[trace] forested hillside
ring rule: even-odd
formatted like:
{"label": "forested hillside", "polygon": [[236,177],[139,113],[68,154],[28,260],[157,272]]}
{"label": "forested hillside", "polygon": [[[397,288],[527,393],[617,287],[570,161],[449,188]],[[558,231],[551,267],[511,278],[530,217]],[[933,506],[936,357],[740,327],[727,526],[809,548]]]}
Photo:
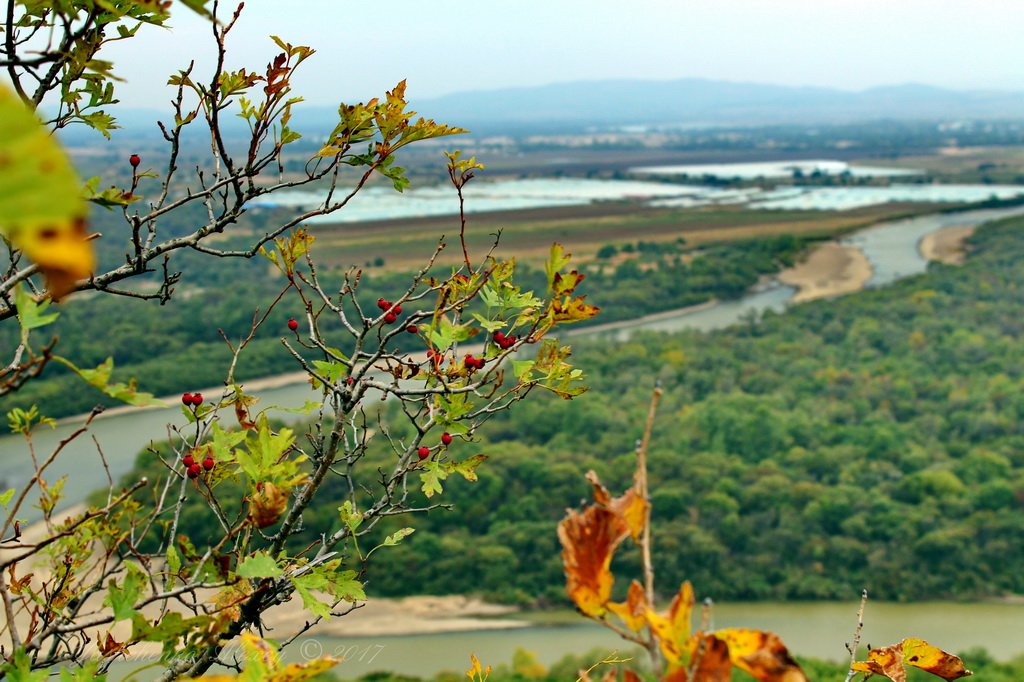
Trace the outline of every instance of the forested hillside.
{"label": "forested hillside", "polygon": [[[67,302],[51,332],[59,337],[57,351],[82,367],[93,367],[113,356],[118,376],[135,378],[143,390],[160,396],[220,384],[232,356],[222,336],[235,341],[248,335],[258,305],[262,314],[283,285],[280,278],[270,275],[270,263],[261,257],[251,261],[224,259],[213,269],[197,254],[183,254],[175,263],[188,277],[180,292],[166,307],[133,298],[81,297]],[[635,318],[645,314],[740,296],[758,281],[759,277],[789,266],[813,239],[783,235],[717,244],[697,251],[677,242],[659,243],[641,241],[625,245],[629,252],[615,259],[599,259],[589,269],[589,300],[603,309],[596,323]],[[45,406],[48,416],[59,417],[86,412],[96,404],[115,405],[115,400],[83,386],[74,374],[54,362],[40,380],[32,381],[15,394],[0,400],[0,412],[35,404]],[[236,376],[243,380],[299,370],[278,339],[287,333],[286,321],[304,311],[280,308],[241,357]],[[373,272],[362,275],[363,289],[375,296],[393,296],[402,291],[411,273]],[[520,267],[525,288],[539,290],[544,286],[544,272],[525,264]],[[0,329],[0,346],[16,346],[17,328]],[[410,350],[421,350],[421,340],[401,337],[396,342]],[[438,268],[437,277],[447,275]]]}
{"label": "forested hillside", "polygon": [[[657,571],[660,586],[692,579],[699,593],[720,599],[851,598],[866,586],[876,598],[901,600],[980,597],[1024,592],[1024,364],[1022,360],[1024,219],[985,225],[971,240],[972,253],[964,266],[934,266],[930,273],[878,290],[805,305],[715,334],[641,335],[622,345],[594,340],[578,346],[576,365],[586,369],[591,391],[570,402],[554,398],[524,403],[488,423],[481,443],[452,445],[461,456],[478,451],[490,454],[477,483],[449,480],[444,498],[456,511],[437,510],[416,521],[417,532],[402,544],[373,555],[369,589],[379,594],[482,592],[499,599],[551,604],[565,603],[555,525],[565,511],[590,493],[581,473],[592,467],[613,490],[624,488],[634,468],[633,450],[655,379],[666,388],[650,451]],[[182,517],[194,542],[202,538],[206,511],[197,506]],[[326,506],[306,513],[311,528],[323,527],[338,511]],[[151,456],[143,456],[151,475],[159,474]]]}

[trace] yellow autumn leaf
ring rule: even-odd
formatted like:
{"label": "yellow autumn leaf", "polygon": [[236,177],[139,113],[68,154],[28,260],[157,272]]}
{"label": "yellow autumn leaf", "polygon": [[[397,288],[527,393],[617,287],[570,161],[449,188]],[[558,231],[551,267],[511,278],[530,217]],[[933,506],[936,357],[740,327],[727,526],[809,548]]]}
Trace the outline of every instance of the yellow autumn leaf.
{"label": "yellow autumn leaf", "polygon": [[81,185],[64,151],[31,111],[6,85],[0,83],[0,233],[37,265],[46,279],[48,291],[55,301],[74,290],[77,280],[90,276],[95,268],[95,257],[86,233],[86,203],[82,196]]}
{"label": "yellow autumn leaf", "polygon": [[965,667],[961,659],[937,648],[918,638],[908,638],[895,645],[873,649],[868,653],[868,660],[854,663],[851,667],[854,671],[874,674],[886,677],[895,682],[905,682],[907,675],[906,666],[918,668],[949,681],[972,675]]}
{"label": "yellow autumn leaf", "polygon": [[592,470],[587,472],[586,477],[593,487],[594,502],[598,505],[603,506],[622,518],[629,528],[630,534],[634,539],[640,538],[647,515],[648,504],[639,493],[636,486],[631,487],[621,496],[613,498],[608,490],[601,483],[596,473]]}
{"label": "yellow autumn leaf", "polygon": [[592,617],[599,617],[606,612],[614,579],[609,567],[616,547],[629,535],[629,528],[620,516],[603,507],[591,506],[580,512],[573,511],[558,525],[558,535],[563,548],[562,555],[569,595],[581,612]]}
{"label": "yellow autumn leaf", "polygon": [[630,586],[626,601],[622,603],[610,602],[607,605],[608,610],[618,616],[631,631],[639,633],[647,623],[644,616],[648,606],[644,590],[640,583],[634,579]]}
{"label": "yellow autumn leaf", "polygon": [[734,665],[748,673],[760,682],[808,682],[806,675],[789,653],[779,637],[775,633],[749,629],[736,628],[716,631],[714,636],[726,642],[728,646],[730,659]]}
{"label": "yellow autumn leaf", "polygon": [[691,638],[691,615],[695,600],[693,589],[689,581],[684,581],[669,606],[668,617],[676,643],[681,647]]}

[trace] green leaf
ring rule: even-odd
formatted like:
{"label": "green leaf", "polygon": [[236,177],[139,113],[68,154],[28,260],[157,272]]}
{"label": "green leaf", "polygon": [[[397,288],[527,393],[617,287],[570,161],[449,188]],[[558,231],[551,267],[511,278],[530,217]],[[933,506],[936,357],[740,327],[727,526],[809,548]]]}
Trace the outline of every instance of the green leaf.
{"label": "green leaf", "polygon": [[127,563],[127,573],[122,580],[120,585],[112,578],[108,584],[108,594],[104,600],[104,604],[111,607],[115,621],[127,620],[132,618],[136,612],[134,605],[139,600],[146,582],[145,573],[135,563]]}
{"label": "green leaf", "polygon": [[15,286],[15,302],[19,321],[23,334],[23,342],[27,342],[26,332],[52,323],[60,316],[58,312],[44,314],[51,302],[48,298],[40,303],[36,303],[32,295],[27,292],[20,282]]}
{"label": "green leaf", "polygon": [[168,569],[171,573],[176,575],[180,572],[182,563],[180,555],[173,545],[171,543],[166,552],[166,560]]}
{"label": "green leaf", "polygon": [[423,470],[420,474],[420,478],[422,482],[421,490],[428,499],[435,494],[439,494],[443,492],[441,482],[447,478],[448,472],[444,469],[440,463],[435,460],[429,460],[422,464]]}
{"label": "green leaf", "polygon": [[545,270],[547,277],[547,286],[548,292],[552,290],[556,274],[562,270],[570,261],[570,256],[564,253],[564,247],[558,243],[554,243],[551,248],[550,252],[549,259],[545,265]]}
{"label": "green leaf", "polygon": [[532,360],[512,360],[513,372],[517,379],[525,383],[530,380],[530,374],[536,362]]}
{"label": "green leaf", "polygon": [[330,579],[329,590],[333,596],[348,601],[365,600],[366,597],[363,585],[357,578],[357,574],[354,570],[336,571],[336,569]]}
{"label": "green leaf", "polygon": [[212,619],[210,616],[198,616],[185,619],[179,612],[171,611],[162,616],[154,624],[150,624],[142,613],[135,612],[132,618],[132,624],[131,641],[145,641],[158,642],[162,644],[162,660],[166,660],[171,656],[179,652],[181,648],[178,641],[194,632],[200,632],[207,628]]}
{"label": "green leaf", "polygon": [[440,317],[437,324],[430,329],[430,340],[436,351],[443,352],[447,350],[452,344],[469,339],[471,336],[469,326],[465,324],[455,325],[446,317]]}
{"label": "green leaf", "polygon": [[382,543],[382,546],[393,546],[397,545],[406,537],[415,532],[415,528],[407,527],[399,530],[386,537]]}
{"label": "green leaf", "polygon": [[283,573],[282,569],[278,566],[277,562],[268,554],[264,552],[258,552],[243,559],[237,570],[238,577],[249,578],[265,578],[280,577]]}
{"label": "green leaf", "polygon": [[5,673],[4,680],[11,682],[42,682],[47,679],[49,673],[45,670],[31,671],[31,659],[23,648],[19,648],[14,651],[11,661],[0,667],[0,672]]}
{"label": "green leaf", "polygon": [[266,409],[305,415],[311,414],[319,409],[323,404],[322,402],[311,400],[307,400],[302,406],[298,407],[271,406]]}
{"label": "green leaf", "polygon": [[354,532],[361,524],[364,519],[364,515],[354,508],[353,502],[346,500],[338,509],[341,521],[350,531]]}
{"label": "green leaf", "polygon": [[108,357],[106,361],[94,369],[81,369],[63,357],[54,358],[70,368],[88,383],[106,394],[118,400],[137,407],[154,406],[163,407],[165,403],[155,398],[152,394],[138,391],[134,378],[125,383],[110,383],[110,379],[114,366],[113,357]]}
{"label": "green leaf", "polygon": [[60,682],[105,682],[107,678],[106,673],[99,673],[98,669],[100,661],[97,659],[92,659],[79,666],[72,668],[60,668]]}
{"label": "green leaf", "polygon": [[120,128],[116,124],[114,118],[103,111],[99,111],[89,114],[82,114],[79,118],[90,127],[100,132],[108,139],[110,139],[110,130]]}
{"label": "green leaf", "polygon": [[8,505],[13,497],[15,493],[15,488],[10,488],[3,492],[0,496],[0,505],[6,510]]}
{"label": "green leaf", "polygon": [[451,473],[458,473],[464,477],[467,481],[475,482],[477,478],[476,470],[479,465],[489,457],[484,454],[478,454],[459,462],[451,462],[447,464],[447,470]]}
{"label": "green leaf", "polygon": [[320,574],[315,572],[310,572],[291,579],[303,602],[304,607],[316,616],[328,619],[330,618],[330,605],[317,598],[312,592],[313,589],[324,589],[326,586],[326,582]]}
{"label": "green leaf", "polygon": [[502,320],[490,320],[483,316],[474,312],[473,316],[480,324],[482,328],[489,332],[493,332],[504,328],[507,324]]}
{"label": "green leaf", "polygon": [[347,373],[349,368],[344,364],[340,362],[330,362],[318,360],[314,360],[312,363],[319,373],[331,383],[335,383],[343,376]]}

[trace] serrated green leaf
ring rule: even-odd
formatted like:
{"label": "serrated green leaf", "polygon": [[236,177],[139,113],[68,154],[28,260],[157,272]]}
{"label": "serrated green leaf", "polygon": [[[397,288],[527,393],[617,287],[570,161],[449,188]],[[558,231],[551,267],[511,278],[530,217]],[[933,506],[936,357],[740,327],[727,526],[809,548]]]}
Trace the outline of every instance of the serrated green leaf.
{"label": "serrated green leaf", "polygon": [[3,492],[0,496],[0,505],[6,510],[8,505],[13,497],[15,493],[15,488],[10,488]]}
{"label": "serrated green leaf", "polygon": [[398,544],[406,537],[415,532],[415,528],[410,527],[399,529],[399,530],[386,537],[382,543],[383,546],[394,546]]}
{"label": "serrated green leaf", "polygon": [[330,619],[330,605],[317,598],[312,592],[313,589],[322,589],[326,587],[326,582],[318,575],[314,573],[308,573],[291,579],[303,602],[304,607],[315,615],[326,619]]}
{"label": "serrated green leaf", "polygon": [[0,672],[6,673],[4,679],[13,682],[42,682],[48,678],[48,672],[44,670],[31,671],[32,660],[23,648],[19,648],[14,651],[10,661],[4,665],[0,666]]}
{"label": "serrated green leaf", "polygon": [[135,563],[127,563],[127,573],[121,580],[120,585],[112,578],[108,584],[108,594],[104,600],[104,604],[111,607],[115,622],[118,621],[131,619],[136,612],[134,604],[139,600],[146,582],[145,573]]}
{"label": "serrated green leaf", "polygon": [[[44,314],[50,305],[51,301],[47,299],[37,304],[32,295],[26,291],[25,287],[19,282],[15,287],[15,301],[19,323],[23,332],[50,324],[60,316],[58,312]],[[23,333],[23,343],[26,338]]]}
{"label": "serrated green leaf", "polygon": [[346,500],[338,509],[341,521],[350,531],[354,532],[361,524],[364,518],[363,514],[354,508],[353,504],[350,500]]}
{"label": "serrated green leaf", "polygon": [[457,462],[449,462],[446,466],[448,473],[458,473],[464,477],[467,481],[473,482],[477,481],[476,468],[489,457],[484,454],[478,454],[464,460]]}
{"label": "serrated green leaf", "polygon": [[503,320],[490,320],[483,316],[475,312],[472,317],[477,320],[482,328],[489,332],[493,332],[502,329],[507,325]]}
{"label": "serrated green leaf", "polygon": [[110,383],[110,377],[114,367],[113,358],[109,356],[105,362],[93,369],[80,369],[64,357],[56,357],[57,360],[71,369],[88,383],[108,395],[118,400],[137,407],[152,406],[163,407],[164,403],[149,393],[137,391],[134,378],[126,383]]}
{"label": "serrated green leaf", "polygon": [[256,552],[256,553],[243,559],[236,572],[239,577],[246,578],[267,578],[278,577],[284,574],[282,570],[273,557],[264,552]]}
{"label": "serrated green leaf", "polygon": [[439,494],[443,492],[441,482],[447,478],[448,472],[444,469],[440,463],[435,460],[430,460],[422,463],[423,470],[420,474],[420,478],[422,483],[421,489],[426,497],[429,498],[435,494]]}
{"label": "serrated green leaf", "polygon": [[517,379],[524,382],[529,381],[530,374],[534,367],[536,361],[530,360],[513,360],[512,362],[513,372]]}
{"label": "serrated green leaf", "polygon": [[461,324],[455,325],[446,317],[440,317],[437,324],[432,327],[430,331],[430,339],[433,346],[437,352],[444,352],[455,343],[469,339],[473,334],[469,324]]}
{"label": "serrated green leaf", "polygon": [[554,283],[555,275],[563,269],[570,261],[570,256],[565,254],[563,246],[559,243],[554,243],[551,248],[548,260],[545,265],[545,270],[547,277],[547,290],[551,291]]}

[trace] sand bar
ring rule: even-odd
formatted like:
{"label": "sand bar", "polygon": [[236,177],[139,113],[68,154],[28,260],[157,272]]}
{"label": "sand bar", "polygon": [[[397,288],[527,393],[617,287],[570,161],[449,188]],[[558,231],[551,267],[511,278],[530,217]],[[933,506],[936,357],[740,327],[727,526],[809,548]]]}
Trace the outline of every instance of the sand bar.
{"label": "sand bar", "polygon": [[873,271],[870,261],[857,246],[830,241],[819,245],[800,263],[779,273],[778,280],[784,284],[796,287],[798,291],[792,300],[798,303],[823,298],[827,298],[860,291],[871,278]]}
{"label": "sand bar", "polygon": [[949,264],[958,264],[962,262],[965,254],[964,243],[967,238],[974,233],[976,226],[950,226],[924,236],[918,243],[918,251],[926,261],[937,261]]}

